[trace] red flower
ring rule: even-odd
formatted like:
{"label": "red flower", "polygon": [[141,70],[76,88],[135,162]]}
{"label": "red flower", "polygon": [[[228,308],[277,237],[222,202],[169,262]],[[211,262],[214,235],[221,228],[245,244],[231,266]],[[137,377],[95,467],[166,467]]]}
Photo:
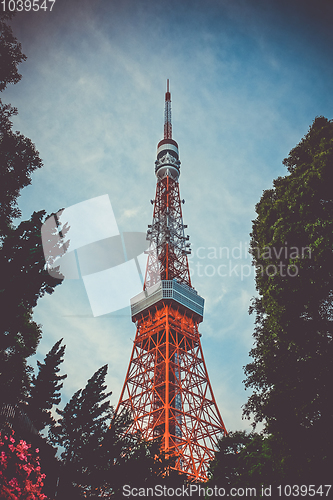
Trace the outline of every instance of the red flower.
{"label": "red flower", "polygon": [[[31,445],[22,440],[16,443],[13,432],[9,439],[5,434],[0,441],[0,472],[1,484],[0,499],[13,500],[47,500],[47,497],[41,491],[45,475],[41,473],[40,463],[36,454],[29,451]],[[7,476],[9,470],[12,472]]]}

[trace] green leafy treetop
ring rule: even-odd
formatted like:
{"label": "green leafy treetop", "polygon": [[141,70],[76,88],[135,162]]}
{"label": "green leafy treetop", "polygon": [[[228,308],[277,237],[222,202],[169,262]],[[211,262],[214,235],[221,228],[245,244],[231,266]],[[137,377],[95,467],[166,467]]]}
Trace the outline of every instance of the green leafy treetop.
{"label": "green leafy treetop", "polygon": [[248,493],[252,492],[250,497],[257,498],[262,497],[261,493],[262,487],[269,488],[273,486],[272,492],[277,491],[276,488],[281,482],[286,484],[285,481],[284,469],[285,449],[270,436],[269,437],[254,433],[247,433],[243,431],[231,432],[219,440],[217,450],[213,461],[211,462],[208,474],[209,478],[208,486],[223,488],[228,492],[232,488],[248,488]]}
{"label": "green leafy treetop", "polygon": [[291,475],[307,477],[307,472],[324,476],[332,456],[333,442],[332,436],[333,416],[331,399],[333,391],[333,310],[332,306],[333,284],[333,122],[318,116],[307,134],[284,161],[290,174],[275,180],[273,189],[265,191],[256,207],[257,217],[253,224],[251,251],[256,269],[256,285],[260,296],[254,301],[251,311],[256,313],[255,346],[250,352],[254,360],[245,367],[246,385],[254,390],[245,407],[245,416],[254,415],[254,423],[264,421],[266,431],[285,444],[288,450]]}

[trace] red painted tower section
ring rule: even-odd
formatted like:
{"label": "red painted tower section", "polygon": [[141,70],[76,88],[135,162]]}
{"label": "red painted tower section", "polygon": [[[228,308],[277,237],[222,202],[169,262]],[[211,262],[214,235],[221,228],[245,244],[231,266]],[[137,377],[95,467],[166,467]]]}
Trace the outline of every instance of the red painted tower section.
{"label": "red painted tower section", "polygon": [[180,173],[178,145],[172,138],[171,113],[171,96],[168,81],[165,97],[164,139],[158,143],[155,167],[157,182],[152,224],[148,226],[147,239],[150,244],[143,292],[131,300],[132,321],[136,323],[137,330],[129,366],[117,411],[129,410],[134,418],[130,432],[138,431],[148,440],[162,438],[162,449],[168,454],[176,456],[176,469],[183,472],[193,479],[206,480],[209,463],[213,458],[218,437],[227,433],[214,397],[203,355],[198,325],[203,319],[204,299],[192,288],[187,256],[190,252],[189,236],[185,236],[181,205],[185,202],[180,197],[178,180]]}

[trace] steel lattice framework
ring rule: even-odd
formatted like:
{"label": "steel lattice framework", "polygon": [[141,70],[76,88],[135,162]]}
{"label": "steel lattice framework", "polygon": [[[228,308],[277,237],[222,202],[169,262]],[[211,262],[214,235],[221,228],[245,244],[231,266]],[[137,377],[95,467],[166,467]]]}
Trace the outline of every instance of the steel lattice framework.
{"label": "steel lattice framework", "polygon": [[146,272],[145,283],[147,289],[161,280],[177,279],[177,281],[191,286],[190,276],[187,256],[189,245],[188,241],[189,237],[184,235],[184,230],[187,226],[183,224],[179,186],[178,182],[169,175],[165,175],[157,184],[152,225],[148,226],[148,230],[147,237],[150,242],[150,247]]}
{"label": "steel lattice framework", "polygon": [[213,458],[218,438],[227,433],[214,397],[203,356],[198,325],[203,319],[203,300],[191,285],[187,254],[190,253],[188,239],[183,232],[186,227],[183,223],[178,180],[180,169],[178,146],[171,136],[171,98],[168,81],[165,102],[164,138],[158,145],[155,169],[157,184],[152,224],[148,226],[147,239],[150,243],[144,287],[143,292],[131,300],[132,318],[137,327],[130,363],[116,412],[127,410],[132,414],[133,423],[129,431],[141,433],[148,440],[161,438],[163,451],[176,457],[175,468],[192,478],[206,480],[209,463]]}

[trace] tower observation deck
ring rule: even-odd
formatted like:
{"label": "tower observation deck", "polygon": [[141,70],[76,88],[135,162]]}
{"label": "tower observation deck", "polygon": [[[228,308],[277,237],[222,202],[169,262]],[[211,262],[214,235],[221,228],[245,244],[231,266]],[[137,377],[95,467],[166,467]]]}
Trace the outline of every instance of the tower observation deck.
{"label": "tower observation deck", "polygon": [[132,414],[133,422],[129,432],[139,432],[148,440],[160,438],[163,451],[176,457],[175,468],[193,479],[206,480],[209,463],[213,458],[218,438],[227,433],[214,397],[204,359],[198,326],[203,320],[204,300],[191,285],[188,257],[190,250],[189,236],[184,234],[187,226],[183,224],[182,205],[179,189],[180,162],[177,142],[172,139],[171,111],[171,98],[168,79],[165,97],[164,138],[158,143],[155,170],[157,181],[155,198],[152,202],[154,208],[152,224],[148,226],[147,237],[149,245],[144,286],[142,292],[131,300],[132,321],[136,324],[136,335],[124,385],[117,408],[117,413],[126,410]]}

